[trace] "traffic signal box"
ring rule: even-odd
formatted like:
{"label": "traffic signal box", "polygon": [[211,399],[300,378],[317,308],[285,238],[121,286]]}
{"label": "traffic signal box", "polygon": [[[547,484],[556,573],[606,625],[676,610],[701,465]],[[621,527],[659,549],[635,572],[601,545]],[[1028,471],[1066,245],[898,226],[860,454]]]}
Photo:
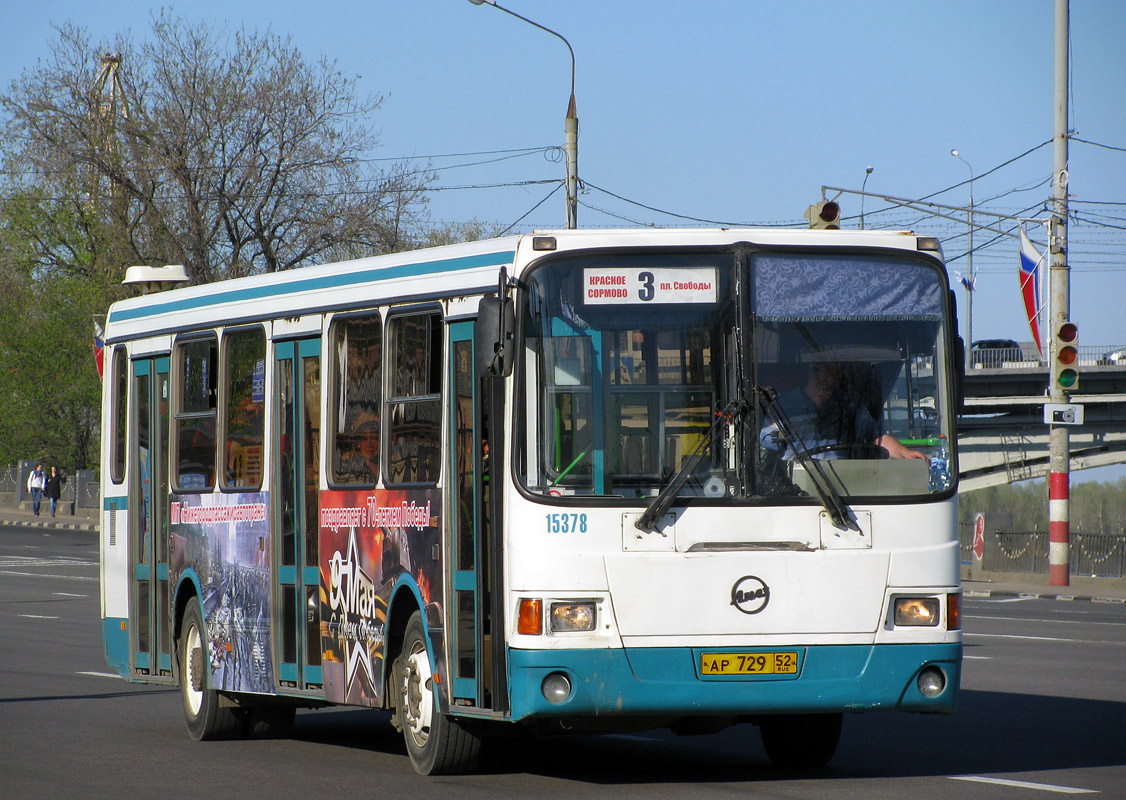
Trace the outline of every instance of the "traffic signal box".
{"label": "traffic signal box", "polygon": [[1078,384],[1078,329],[1076,323],[1066,321],[1057,324],[1054,331],[1054,354],[1052,366],[1052,385],[1067,391],[1074,390]]}
{"label": "traffic signal box", "polygon": [[840,206],[834,201],[822,201],[808,207],[804,215],[809,221],[810,228],[840,230]]}

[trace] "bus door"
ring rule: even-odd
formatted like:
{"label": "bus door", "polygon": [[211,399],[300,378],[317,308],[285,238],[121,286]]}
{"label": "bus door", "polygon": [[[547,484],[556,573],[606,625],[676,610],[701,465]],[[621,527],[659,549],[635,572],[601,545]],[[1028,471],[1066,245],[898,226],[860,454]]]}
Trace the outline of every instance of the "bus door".
{"label": "bus door", "polygon": [[169,538],[167,507],[168,490],[169,392],[169,357],[133,360],[132,368],[129,467],[131,583],[130,601],[132,670],[153,679],[172,681],[172,670],[168,564]]}
{"label": "bus door", "polygon": [[477,378],[473,361],[473,321],[451,323],[449,327],[450,377],[450,473],[452,477],[451,496],[454,507],[450,556],[453,597],[451,616],[453,674],[453,697],[474,707],[504,712],[508,706],[504,640],[499,537],[499,489],[501,485],[501,431],[489,423],[500,418],[503,381]]}
{"label": "bus door", "polygon": [[278,660],[278,680],[281,686],[302,691],[322,691],[321,645],[319,617],[318,516],[320,413],[320,338],[278,342],[275,347],[274,415],[273,436],[275,500],[272,537],[275,542],[276,575],[275,596]]}

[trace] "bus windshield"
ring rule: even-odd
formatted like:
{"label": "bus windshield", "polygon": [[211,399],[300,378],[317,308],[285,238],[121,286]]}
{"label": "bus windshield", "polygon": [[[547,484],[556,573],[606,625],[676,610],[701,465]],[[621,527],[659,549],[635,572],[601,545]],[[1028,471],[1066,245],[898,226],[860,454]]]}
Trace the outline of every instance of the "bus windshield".
{"label": "bus windshield", "polygon": [[518,407],[525,418],[517,443],[517,471],[526,490],[543,495],[618,498],[646,505],[688,462],[690,474],[677,496],[737,500],[817,501],[817,474],[828,476],[841,496],[880,499],[944,492],[952,487],[947,443],[952,440],[947,335],[943,325],[945,280],[937,263],[909,253],[800,251],[726,251],[560,256],[544,260],[523,278],[522,327],[524,348]]}

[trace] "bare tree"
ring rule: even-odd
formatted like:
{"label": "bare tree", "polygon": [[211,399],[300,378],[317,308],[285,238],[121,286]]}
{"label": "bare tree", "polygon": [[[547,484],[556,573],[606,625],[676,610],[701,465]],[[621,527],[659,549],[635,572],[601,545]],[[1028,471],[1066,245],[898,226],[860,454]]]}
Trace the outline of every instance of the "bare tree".
{"label": "bare tree", "polygon": [[[358,99],[356,83],[325,58],[309,63],[289,40],[270,33],[222,32],[163,14],[152,19],[152,37],[136,47],[126,34],[95,47],[81,28],[62,26],[49,58],[28,69],[0,98],[5,117],[4,172],[10,189],[38,196],[45,212],[28,238],[37,240],[42,269],[119,278],[122,267],[135,263],[184,263],[195,283],[284,269],[341,255],[358,256],[407,249],[418,239],[425,208],[425,189],[433,174],[405,162],[383,172],[369,158],[378,144],[371,121],[383,98]],[[50,224],[56,216],[66,220],[65,231]]]}

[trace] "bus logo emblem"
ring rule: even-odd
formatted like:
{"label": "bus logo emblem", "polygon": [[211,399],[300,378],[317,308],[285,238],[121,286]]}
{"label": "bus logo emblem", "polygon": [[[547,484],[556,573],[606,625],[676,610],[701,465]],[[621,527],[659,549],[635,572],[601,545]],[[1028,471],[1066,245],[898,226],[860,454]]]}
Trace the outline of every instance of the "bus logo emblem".
{"label": "bus logo emblem", "polygon": [[756,576],[750,575],[741,578],[734,584],[731,590],[731,605],[743,613],[751,615],[761,612],[768,604],[770,597],[770,590],[766,583]]}

